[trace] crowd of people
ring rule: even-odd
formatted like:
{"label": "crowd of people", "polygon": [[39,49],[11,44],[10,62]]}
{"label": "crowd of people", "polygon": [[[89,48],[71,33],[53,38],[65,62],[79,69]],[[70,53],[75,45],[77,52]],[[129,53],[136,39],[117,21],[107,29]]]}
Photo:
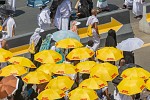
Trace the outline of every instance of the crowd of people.
{"label": "crowd of people", "polygon": [[[70,17],[82,18],[89,17],[86,24],[91,31],[88,34],[90,38],[86,46],[88,48],[93,51],[97,51],[99,49],[100,45],[100,37],[98,27],[99,21],[97,18],[97,14],[104,11],[108,11],[110,10],[106,0],[97,0],[97,5],[98,9],[93,9],[93,4],[92,0],[77,0],[76,8],[76,12],[72,14],[72,8],[73,8],[70,0],[53,0],[52,4],[50,8],[49,7],[45,5],[41,7],[40,8],[40,14],[38,14],[38,24],[39,28],[36,28],[36,29],[33,35],[31,36],[29,44],[32,47],[34,42],[34,52],[31,53],[31,59],[36,66],[37,68],[42,64],[38,63],[40,62],[34,61],[34,55],[39,52],[40,52],[43,45],[45,42],[48,49],[49,49],[53,50],[61,54],[63,58],[61,62],[58,62],[61,63],[63,62],[68,63],[73,63],[71,64],[76,65],[81,61],[71,61],[67,59],[65,59],[66,53],[67,51],[67,53],[72,50],[63,50],[59,48],[56,47],[55,44],[51,44],[53,40],[53,36],[51,35],[47,35],[46,40],[45,38],[43,42],[42,40],[42,36],[41,38],[40,33],[50,29],[51,26],[55,26],[58,30],[58,31],[63,30],[70,31],[70,30],[75,33],[78,34],[78,28],[77,26],[82,23],[76,21],[72,21],[72,24],[69,28],[70,21]],[[114,100],[112,99],[119,100],[150,100],[150,91],[148,90],[144,90],[141,94],[131,95],[133,96],[124,95],[119,93],[116,87],[120,83],[122,79],[121,80],[120,74],[122,73],[122,69],[127,66],[129,65],[134,66],[136,66],[134,59],[134,54],[131,50],[131,52],[123,51],[124,58],[120,59],[119,64],[113,61],[110,61],[111,64],[118,66],[119,74],[119,76],[115,78],[112,82],[113,83],[115,88],[114,90],[114,94],[110,94],[108,93],[109,87],[105,87],[96,91],[99,98],[98,100]],[[19,80],[19,85],[17,90],[14,94],[3,99],[1,100],[34,100],[38,95],[40,93],[46,88],[44,87],[40,88],[37,84],[35,88],[37,89],[33,88],[33,84],[28,84],[23,90],[24,83],[21,78],[21,77],[18,76]],[[10,38],[15,36],[15,31],[16,25],[12,14],[5,14],[7,15],[2,15],[0,18],[0,26],[2,26],[2,28],[0,34],[0,48],[7,49],[8,51],[9,47],[7,44],[5,39]],[[123,8],[132,8],[133,6],[133,12],[136,16],[136,18],[142,18],[142,10],[144,2],[144,0],[124,0],[125,2],[123,6]],[[108,35],[105,41],[105,47],[112,47],[116,48],[117,44],[117,41],[116,32],[112,29],[108,31]],[[79,84],[82,81],[89,78],[89,74],[81,74],[80,76],[72,78],[74,79],[76,84],[72,87],[72,90],[76,88]],[[102,63],[103,61],[96,59],[95,55],[91,58],[85,60],[94,61],[98,63]],[[1,63],[1,67],[0,68],[2,68],[6,66],[6,64]],[[63,98],[59,100],[69,100],[67,99],[69,98],[65,97]],[[12,10],[16,11],[15,10],[14,4],[15,0],[14,0]],[[27,95],[23,94],[24,91],[26,91]],[[56,77],[59,75],[54,75],[51,77]],[[30,71],[36,70],[34,69],[30,69]],[[44,49],[46,48],[45,46]]]}

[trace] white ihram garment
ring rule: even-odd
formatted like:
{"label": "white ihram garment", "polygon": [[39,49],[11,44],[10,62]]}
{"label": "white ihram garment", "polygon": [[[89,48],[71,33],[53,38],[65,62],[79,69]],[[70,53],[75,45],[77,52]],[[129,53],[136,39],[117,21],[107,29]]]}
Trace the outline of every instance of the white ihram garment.
{"label": "white ihram garment", "polygon": [[125,0],[124,4],[127,6],[133,6],[133,0]]}
{"label": "white ihram garment", "polygon": [[50,16],[50,11],[47,7],[45,8],[44,8],[38,16],[38,23],[39,27],[45,31],[46,30],[50,29],[50,23],[51,25]]}
{"label": "white ihram garment", "polygon": [[133,0],[133,12],[136,16],[143,15],[143,6],[144,2],[141,0]]}
{"label": "white ihram garment", "polygon": [[13,27],[15,28],[16,26],[14,19],[12,17],[8,17],[10,18],[6,19],[2,26],[6,26],[7,30],[6,33],[7,31],[7,36],[4,37],[8,38],[12,37]]}
{"label": "white ihram garment", "polygon": [[71,14],[72,8],[71,9],[71,4],[70,0],[64,0],[58,7],[56,13],[54,21],[56,27],[60,30],[68,30],[69,20]]}
{"label": "white ihram garment", "polygon": [[[99,36],[94,28],[92,28],[92,35],[93,33],[92,39],[94,43],[93,47],[92,47],[95,51],[99,48],[100,40]],[[94,23],[99,23],[99,22],[96,16],[93,15],[89,17],[86,24],[88,27],[88,25],[92,25],[92,27]]]}
{"label": "white ihram garment", "polygon": [[15,11],[16,9],[16,0],[7,0],[7,2],[11,8],[11,10]]}

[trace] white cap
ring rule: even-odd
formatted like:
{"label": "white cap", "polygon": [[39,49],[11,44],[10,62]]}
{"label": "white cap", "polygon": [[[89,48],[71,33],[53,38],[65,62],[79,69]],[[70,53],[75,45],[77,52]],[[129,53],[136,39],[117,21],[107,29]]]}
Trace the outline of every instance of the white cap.
{"label": "white cap", "polygon": [[81,24],[81,22],[76,22],[75,26],[76,25],[77,26]]}
{"label": "white cap", "polygon": [[40,28],[36,28],[35,31],[36,33],[40,33],[45,31],[44,30]]}

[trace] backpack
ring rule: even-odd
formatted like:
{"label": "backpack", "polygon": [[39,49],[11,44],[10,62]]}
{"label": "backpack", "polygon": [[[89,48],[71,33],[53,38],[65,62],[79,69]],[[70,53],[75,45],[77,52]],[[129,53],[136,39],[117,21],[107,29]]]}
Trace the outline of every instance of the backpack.
{"label": "backpack", "polygon": [[29,44],[29,46],[28,50],[31,54],[35,54],[35,44],[33,40],[31,44]]}
{"label": "backpack", "polygon": [[42,43],[39,51],[48,50],[50,49],[51,45],[51,41],[52,35],[50,34],[48,34],[45,39],[44,39]]}
{"label": "backpack", "polygon": [[93,26],[89,25],[87,30],[87,34],[88,36],[92,36],[93,35],[92,32],[92,27]]}
{"label": "backpack", "polygon": [[22,100],[30,100],[30,97],[33,91],[33,89],[32,88],[27,91],[27,88],[25,88],[25,89],[22,93],[21,91]]}

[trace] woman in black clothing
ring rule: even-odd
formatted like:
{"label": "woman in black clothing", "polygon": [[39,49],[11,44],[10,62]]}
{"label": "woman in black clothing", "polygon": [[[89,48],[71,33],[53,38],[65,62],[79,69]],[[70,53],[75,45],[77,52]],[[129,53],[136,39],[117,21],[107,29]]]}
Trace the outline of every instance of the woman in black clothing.
{"label": "woman in black clothing", "polygon": [[117,45],[116,32],[112,29],[111,28],[108,32],[108,35],[106,39],[105,46],[106,47],[116,47]]}

